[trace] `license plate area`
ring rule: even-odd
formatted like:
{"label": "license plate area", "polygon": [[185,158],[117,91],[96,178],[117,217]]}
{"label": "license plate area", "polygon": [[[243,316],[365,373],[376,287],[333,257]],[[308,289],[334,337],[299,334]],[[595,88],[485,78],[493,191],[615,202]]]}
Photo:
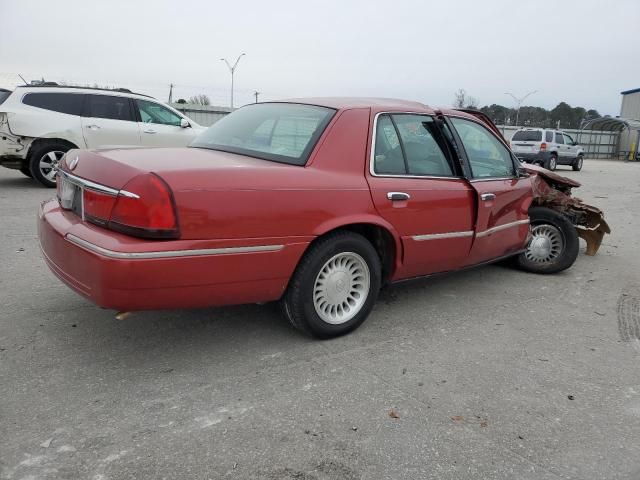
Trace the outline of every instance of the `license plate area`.
{"label": "license plate area", "polygon": [[67,178],[59,174],[57,181],[59,184],[58,197],[61,207],[64,209],[72,211],[82,218],[83,216],[83,207],[82,203],[83,197],[83,191],[82,187],[72,182]]}

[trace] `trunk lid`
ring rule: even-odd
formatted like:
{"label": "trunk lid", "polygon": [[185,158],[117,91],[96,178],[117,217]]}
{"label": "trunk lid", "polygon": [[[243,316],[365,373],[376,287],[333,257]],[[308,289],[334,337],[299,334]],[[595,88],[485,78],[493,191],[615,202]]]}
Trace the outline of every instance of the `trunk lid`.
{"label": "trunk lid", "polygon": [[[84,151],[76,150],[69,151],[61,169],[80,178],[118,190],[123,188],[134,177],[146,173],[155,173],[166,181],[173,191],[188,190],[200,190],[245,188],[250,185],[254,188],[274,185],[274,179],[286,177],[288,172],[299,171],[302,167],[277,163],[224,152],[198,148],[132,148]],[[73,169],[69,167],[76,163]]]}

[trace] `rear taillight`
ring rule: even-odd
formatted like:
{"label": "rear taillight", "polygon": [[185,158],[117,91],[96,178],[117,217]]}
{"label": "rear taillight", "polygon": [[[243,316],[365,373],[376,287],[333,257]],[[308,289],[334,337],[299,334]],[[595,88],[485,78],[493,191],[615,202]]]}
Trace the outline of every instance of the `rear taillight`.
{"label": "rear taillight", "polygon": [[540,151],[542,151],[546,150],[547,146],[548,145],[544,142],[543,141],[540,145]]}
{"label": "rear taillight", "polygon": [[83,212],[86,220],[99,225],[104,226],[108,224],[111,212],[116,201],[116,196],[109,194],[87,189],[85,189],[83,193]]}
{"label": "rear taillight", "polygon": [[128,182],[116,196],[109,220],[108,228],[135,236],[149,238],[175,238],[179,237],[179,231],[173,196],[167,184],[159,177],[151,173],[137,176]]}

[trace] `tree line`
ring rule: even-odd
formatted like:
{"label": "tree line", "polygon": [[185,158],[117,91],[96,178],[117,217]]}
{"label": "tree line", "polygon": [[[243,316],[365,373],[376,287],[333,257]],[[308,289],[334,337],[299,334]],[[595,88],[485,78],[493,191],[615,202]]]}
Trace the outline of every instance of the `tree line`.
{"label": "tree line", "polygon": [[518,117],[518,126],[523,126],[547,128],[558,128],[571,129],[579,129],[584,121],[602,117],[596,109],[586,109],[582,107],[571,107],[567,102],[560,102],[557,106],[550,110],[541,107],[527,106],[522,106],[518,114],[516,108],[495,104],[487,105],[480,107],[477,99],[467,94],[464,90],[460,89],[454,95],[454,108],[471,108],[478,109],[490,117],[496,124],[505,125],[515,125]]}

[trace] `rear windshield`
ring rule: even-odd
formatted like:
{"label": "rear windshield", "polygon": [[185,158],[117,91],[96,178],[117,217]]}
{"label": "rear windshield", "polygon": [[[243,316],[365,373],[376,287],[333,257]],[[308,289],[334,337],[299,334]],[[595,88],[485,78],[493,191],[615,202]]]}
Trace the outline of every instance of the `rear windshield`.
{"label": "rear windshield", "polygon": [[1,104],[10,96],[12,92],[8,90],[2,89],[0,89],[0,104]]}
{"label": "rear windshield", "polygon": [[515,133],[512,140],[519,141],[542,141],[542,131],[538,130],[520,130]]}
{"label": "rear windshield", "polygon": [[223,118],[197,137],[190,146],[241,154],[272,161],[296,165],[304,165],[319,138],[336,111],[323,107],[308,105],[280,103],[263,103],[244,107]]}

